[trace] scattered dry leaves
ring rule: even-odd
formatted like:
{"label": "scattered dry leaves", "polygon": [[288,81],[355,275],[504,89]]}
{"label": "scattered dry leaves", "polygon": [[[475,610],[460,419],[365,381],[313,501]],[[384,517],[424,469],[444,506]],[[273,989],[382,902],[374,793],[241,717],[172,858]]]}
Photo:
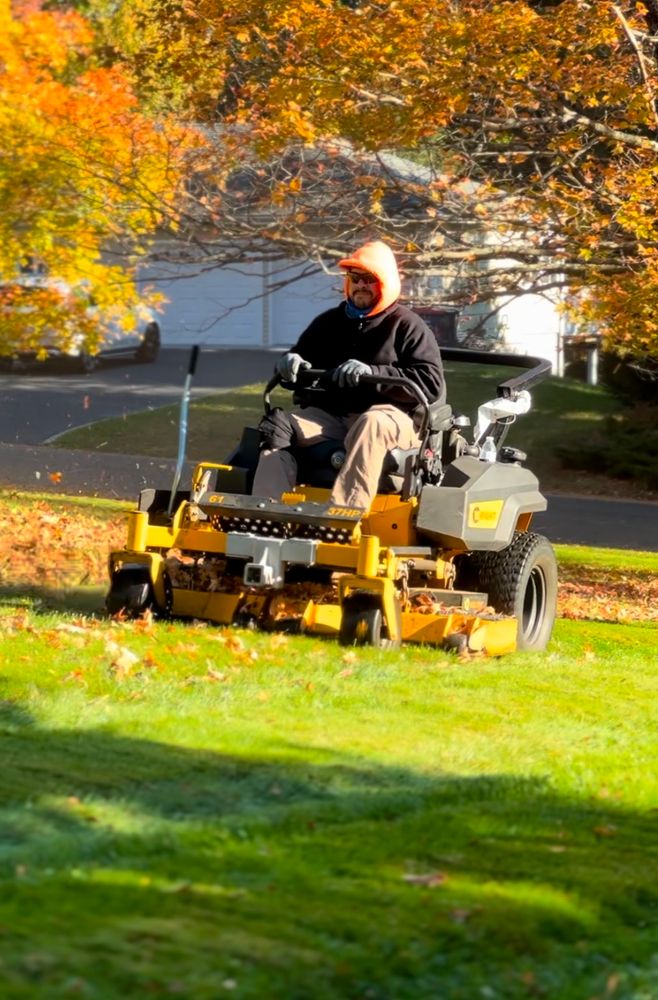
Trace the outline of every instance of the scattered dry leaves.
{"label": "scattered dry leaves", "polygon": [[[109,551],[121,548],[125,542],[125,515],[106,520],[82,509],[61,510],[46,500],[23,506],[0,500],[0,584],[66,587],[82,583],[103,584],[107,582],[107,558]],[[572,565],[561,567],[557,614],[564,618],[618,622],[658,621],[658,575],[647,571],[635,571],[630,567],[600,568]],[[173,548],[167,555],[168,569],[176,575],[176,585],[212,591],[234,588],[234,581],[224,575],[224,560],[216,557],[194,559]],[[319,603],[336,601],[335,589],[313,584],[295,584],[280,597],[273,617],[282,619],[298,617],[310,599]],[[0,629],[7,631],[29,628],[27,612],[0,618]],[[416,595],[413,610],[430,614],[440,610],[427,595]],[[219,638],[234,654],[247,656],[239,638],[228,634]],[[152,616],[149,611],[140,619],[130,626],[148,634],[153,627]],[[271,649],[281,648],[288,641],[286,636],[276,635],[270,639]],[[193,647],[176,650],[182,655],[194,655]],[[348,663],[354,654],[345,653],[342,661]]]}
{"label": "scattered dry leaves", "polygon": [[633,571],[630,567],[606,569],[578,566],[569,566],[560,568],[560,583],[558,595],[558,613],[561,617],[580,620],[597,620],[623,623],[641,621],[658,621],[658,575],[645,571]]}
{"label": "scattered dry leaves", "polygon": [[107,582],[107,559],[109,551],[125,545],[125,515],[99,522],[99,518],[81,509],[58,510],[45,500],[16,506],[0,501],[0,584],[64,587],[83,583],[98,584]]}

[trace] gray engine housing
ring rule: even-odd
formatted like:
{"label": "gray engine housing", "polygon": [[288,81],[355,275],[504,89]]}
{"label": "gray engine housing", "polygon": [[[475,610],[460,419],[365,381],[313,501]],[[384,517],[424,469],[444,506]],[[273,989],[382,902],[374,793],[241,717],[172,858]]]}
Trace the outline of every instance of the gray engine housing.
{"label": "gray engine housing", "polygon": [[537,477],[529,470],[513,463],[487,462],[468,456],[462,456],[449,465],[440,485],[422,487],[416,519],[417,531],[443,548],[467,551],[498,551],[506,547],[512,540],[520,515],[544,511],[547,507],[547,500],[539,491]]}

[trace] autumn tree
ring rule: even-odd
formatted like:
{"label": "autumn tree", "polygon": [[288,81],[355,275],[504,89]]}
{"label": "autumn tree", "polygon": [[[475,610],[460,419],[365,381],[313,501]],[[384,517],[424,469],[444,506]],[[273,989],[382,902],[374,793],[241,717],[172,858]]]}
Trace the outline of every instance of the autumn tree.
{"label": "autumn tree", "polygon": [[187,248],[208,262],[224,262],[239,253],[300,255],[317,262],[334,260],[349,243],[375,233],[392,242],[406,270],[443,274],[456,301],[562,289],[583,320],[598,325],[620,349],[658,353],[658,249],[655,230],[658,135],[657,3],[562,0],[442,0],[422,5],[409,0],[258,0],[235,0],[219,6],[211,0],[131,0],[110,18],[103,14],[103,0],[88,0],[115,49],[129,67],[141,96],[153,107],[175,104],[177,113],[204,124],[215,148],[211,156],[204,150],[195,174],[196,203],[188,202]]}
{"label": "autumn tree", "polygon": [[[75,10],[42,11],[37,3],[22,3],[11,10],[6,0],[0,1],[0,354],[39,348],[46,331],[56,331],[64,345],[77,332],[83,332],[91,351],[109,323],[119,315],[124,319],[139,300],[134,278],[134,263],[147,251],[151,234],[166,217],[169,226],[175,226],[186,149],[190,144],[189,130],[170,120],[159,121],[143,113],[126,74],[119,66],[102,66],[94,55],[94,35],[88,22]],[[30,289],[20,276],[21,268],[37,261],[54,279]],[[90,314],[89,301],[95,302],[94,315]]]}

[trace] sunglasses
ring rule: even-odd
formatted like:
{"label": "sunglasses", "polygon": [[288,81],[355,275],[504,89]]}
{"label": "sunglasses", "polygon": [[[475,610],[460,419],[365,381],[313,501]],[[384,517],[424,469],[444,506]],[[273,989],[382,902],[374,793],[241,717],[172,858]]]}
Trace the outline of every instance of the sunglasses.
{"label": "sunglasses", "polygon": [[368,285],[378,284],[379,280],[376,276],[348,270],[347,275],[354,284],[362,283]]}

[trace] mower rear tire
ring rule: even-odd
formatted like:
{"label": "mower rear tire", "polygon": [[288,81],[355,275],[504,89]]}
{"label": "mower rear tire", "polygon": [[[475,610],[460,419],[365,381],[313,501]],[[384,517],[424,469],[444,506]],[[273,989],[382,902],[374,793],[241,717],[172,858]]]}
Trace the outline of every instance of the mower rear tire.
{"label": "mower rear tire", "polygon": [[147,610],[154,608],[155,600],[151,580],[147,570],[139,569],[128,569],[124,568],[114,574],[109,592],[106,599],[106,609],[109,615],[113,615],[123,612],[124,615],[130,618],[137,618]]}
{"label": "mower rear tire", "polygon": [[543,651],[551,636],[556,613],[557,589],[557,564],[552,545],[543,535],[527,532],[516,533],[509,546],[498,552],[473,553],[465,563],[463,576],[458,579],[458,586],[471,586],[475,589],[487,592],[490,605],[499,613],[515,616],[518,621],[517,649],[529,651]]}
{"label": "mower rear tire", "polygon": [[[343,603],[343,610],[339,635],[339,643],[344,646],[372,646],[384,649],[392,649],[400,646],[399,640],[393,640],[388,637],[388,630],[384,622],[381,605],[378,599],[371,594],[356,594],[350,596]],[[398,634],[400,634],[400,622],[398,622]]]}

